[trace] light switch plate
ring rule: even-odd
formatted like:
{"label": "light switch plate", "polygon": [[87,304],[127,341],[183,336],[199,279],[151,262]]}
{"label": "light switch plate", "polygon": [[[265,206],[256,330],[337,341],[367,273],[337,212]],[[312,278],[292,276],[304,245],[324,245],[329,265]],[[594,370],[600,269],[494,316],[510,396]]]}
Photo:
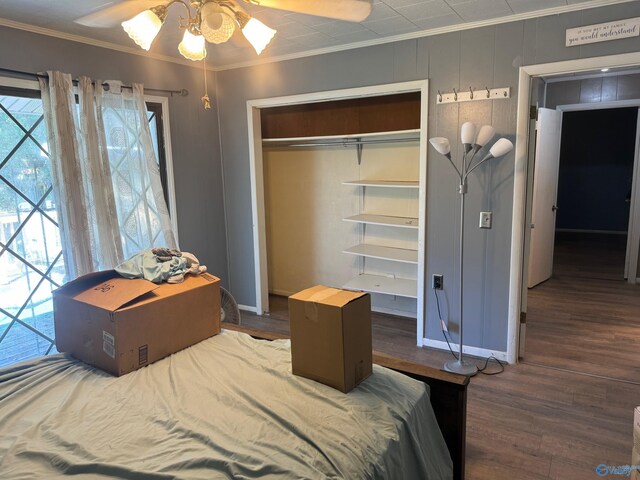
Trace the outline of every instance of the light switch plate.
{"label": "light switch plate", "polygon": [[484,229],[491,229],[492,227],[492,212],[480,212],[479,227],[479,228]]}

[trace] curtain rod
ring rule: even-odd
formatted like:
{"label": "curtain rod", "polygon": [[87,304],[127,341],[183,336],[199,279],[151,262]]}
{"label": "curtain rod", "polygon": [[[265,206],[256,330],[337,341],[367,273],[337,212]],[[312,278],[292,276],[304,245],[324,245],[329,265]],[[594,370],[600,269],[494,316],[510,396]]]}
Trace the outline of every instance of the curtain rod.
{"label": "curtain rod", "polygon": [[[0,72],[14,75],[18,76],[22,76],[32,78],[48,78],[48,74],[41,74],[16,70],[5,68],[0,67]],[[187,96],[189,91],[185,89],[179,90],[158,89],[150,88],[146,88],[145,86],[144,91],[167,93],[174,97],[174,95],[181,96]],[[121,88],[133,89],[131,85],[122,85]],[[74,79],[72,84],[77,85],[78,84],[78,80]],[[102,83],[102,86],[108,86],[108,83]]]}

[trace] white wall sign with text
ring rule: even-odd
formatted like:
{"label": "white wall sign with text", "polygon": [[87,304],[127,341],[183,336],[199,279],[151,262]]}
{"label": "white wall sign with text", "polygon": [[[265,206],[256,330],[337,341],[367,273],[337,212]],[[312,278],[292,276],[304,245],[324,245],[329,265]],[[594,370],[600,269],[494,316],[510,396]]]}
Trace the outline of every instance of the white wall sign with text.
{"label": "white wall sign with text", "polygon": [[566,47],[606,41],[639,36],[640,32],[640,17],[599,24],[580,27],[566,30]]}

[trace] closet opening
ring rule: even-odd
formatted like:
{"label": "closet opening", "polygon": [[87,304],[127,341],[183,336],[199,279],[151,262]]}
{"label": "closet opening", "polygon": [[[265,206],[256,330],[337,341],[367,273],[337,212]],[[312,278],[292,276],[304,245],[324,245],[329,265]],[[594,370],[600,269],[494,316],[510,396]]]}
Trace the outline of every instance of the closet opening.
{"label": "closet opening", "polygon": [[254,231],[256,266],[256,294],[259,314],[271,313],[278,316],[286,313],[286,297],[303,289],[320,284],[338,288],[366,291],[372,294],[372,311],[415,319],[417,344],[421,345],[424,323],[424,269],[424,235],[426,167],[426,81],[422,81],[253,101],[248,102],[252,151],[252,177],[254,201]]}

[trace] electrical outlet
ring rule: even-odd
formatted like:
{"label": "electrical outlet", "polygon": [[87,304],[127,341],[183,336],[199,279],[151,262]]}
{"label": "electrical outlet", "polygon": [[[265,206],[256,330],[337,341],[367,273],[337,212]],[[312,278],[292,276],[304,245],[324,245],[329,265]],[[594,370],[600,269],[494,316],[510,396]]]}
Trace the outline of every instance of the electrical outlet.
{"label": "electrical outlet", "polygon": [[492,225],[492,212],[480,212],[479,228],[484,229],[491,229]]}
{"label": "electrical outlet", "polygon": [[443,289],[443,275],[441,274],[433,274],[432,279],[432,289],[441,290]]}

